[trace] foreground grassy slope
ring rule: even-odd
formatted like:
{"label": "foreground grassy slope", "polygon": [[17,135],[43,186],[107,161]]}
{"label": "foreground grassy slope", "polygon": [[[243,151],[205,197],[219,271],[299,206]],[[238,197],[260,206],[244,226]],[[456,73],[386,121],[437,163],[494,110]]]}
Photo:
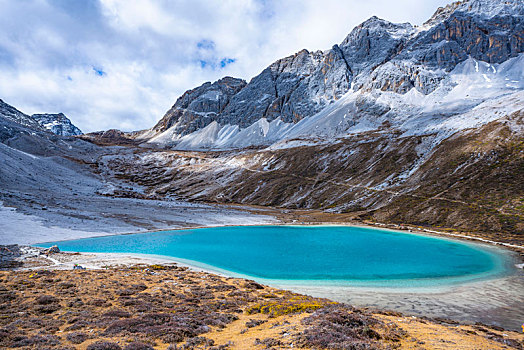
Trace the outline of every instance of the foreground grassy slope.
{"label": "foreground grassy slope", "polygon": [[81,271],[65,270],[16,271],[0,272],[0,347],[23,349],[129,349],[286,349],[291,348],[316,349],[457,349],[483,349],[522,348],[523,337],[518,333],[481,325],[467,326],[444,320],[431,320],[387,312],[373,312],[264,286],[251,281],[224,277],[192,271],[176,266],[153,265]]}

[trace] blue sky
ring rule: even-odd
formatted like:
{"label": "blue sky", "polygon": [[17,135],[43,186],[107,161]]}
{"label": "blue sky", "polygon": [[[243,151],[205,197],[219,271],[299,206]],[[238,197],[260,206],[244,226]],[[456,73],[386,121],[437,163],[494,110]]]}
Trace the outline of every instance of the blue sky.
{"label": "blue sky", "polygon": [[207,81],[214,81],[226,75],[250,79],[275,60],[294,53],[303,48],[311,50],[326,49],[342,41],[352,28],[373,15],[395,22],[409,22],[421,25],[440,6],[444,6],[450,1],[438,0],[285,0],[281,1],[265,0],[150,0],[0,0],[0,98],[27,113],[64,113],[85,132],[114,128],[130,131],[151,127],[183,92]]}

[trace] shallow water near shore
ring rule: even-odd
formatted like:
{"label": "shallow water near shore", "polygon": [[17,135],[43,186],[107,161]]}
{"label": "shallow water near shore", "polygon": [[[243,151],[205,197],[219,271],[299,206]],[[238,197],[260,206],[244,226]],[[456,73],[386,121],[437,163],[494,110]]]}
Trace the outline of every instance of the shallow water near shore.
{"label": "shallow water near shore", "polygon": [[41,244],[38,246],[47,247],[56,244],[64,251],[147,254],[167,256],[207,269],[235,276],[252,278],[271,284],[280,283],[306,285],[362,286],[404,288],[421,287],[434,287],[503,276],[511,273],[511,258],[498,250],[475,244],[437,237],[418,235],[383,229],[348,226],[303,226],[273,225],[269,226],[237,226],[179,230],[98,237]]}

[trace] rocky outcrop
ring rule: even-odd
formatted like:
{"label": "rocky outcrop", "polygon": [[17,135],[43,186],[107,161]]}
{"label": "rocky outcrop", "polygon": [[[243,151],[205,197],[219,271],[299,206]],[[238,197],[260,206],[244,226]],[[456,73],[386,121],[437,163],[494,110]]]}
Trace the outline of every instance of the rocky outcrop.
{"label": "rocky outcrop", "polygon": [[77,127],[62,113],[56,114],[34,114],[30,117],[38,122],[41,126],[55,134],[62,136],[75,136],[83,134],[81,130]]}
{"label": "rocky outcrop", "polygon": [[60,136],[73,136],[82,134],[81,130],[74,126],[71,122],[63,113],[55,114],[34,114],[30,116],[22,112],[0,99],[0,116],[8,120],[37,131],[48,131]]}
{"label": "rocky outcrop", "polygon": [[[399,47],[399,52],[389,61],[377,67],[363,83],[355,88],[364,86],[366,90],[377,89],[399,93],[407,93],[412,87],[425,94],[433,92],[449,72],[469,57],[492,64],[504,62],[524,51],[524,4],[515,1],[472,0],[453,3],[444,8],[438,9],[431,19],[427,21],[418,34],[413,36]],[[384,46],[387,50],[390,46]]]}
{"label": "rocky outcrop", "polygon": [[396,55],[401,49],[406,41],[416,31],[410,23],[396,24],[384,20],[375,16],[356,27],[344,40],[340,45],[344,55],[355,77],[355,81],[353,87],[354,91],[360,89],[368,74],[377,67],[386,62]]}
{"label": "rocky outcrop", "polygon": [[247,84],[244,80],[231,77],[225,77],[213,83],[207,82],[200,86],[192,90],[186,91],[166,113],[163,117],[152,129],[153,133],[161,133],[172,127],[174,128],[173,133],[179,136],[188,134],[206,126],[218,118],[218,115],[223,112],[226,107],[229,103],[231,97],[241,90]]}
{"label": "rocky outcrop", "polygon": [[398,55],[397,59],[410,59],[431,68],[450,70],[470,56],[476,59],[490,63],[500,63],[524,51],[524,18],[520,16],[497,16],[487,19],[464,12],[455,12],[445,20],[435,25],[428,30],[422,33],[409,42],[402,52]]}
{"label": "rocky outcrop", "polygon": [[373,89],[378,89],[382,91],[390,91],[403,94],[414,88],[426,95],[435,90],[446,76],[445,72],[438,70],[432,70],[421,64],[414,64],[410,61],[389,61],[372,71],[363,86],[363,91],[370,91]]}
{"label": "rocky outcrop", "polygon": [[496,16],[524,16],[524,10],[521,0],[464,0],[462,1],[457,1],[447,5],[447,6],[438,8],[431,18],[423,25],[428,26],[432,26],[444,21],[457,12],[464,12],[483,18],[492,18]]}
{"label": "rocky outcrop", "polygon": [[57,245],[54,245],[44,251],[47,254],[53,254],[60,253],[60,250]]}
{"label": "rocky outcrop", "polygon": [[[47,157],[56,156],[63,156],[67,155],[67,157],[76,156],[80,153],[88,155],[96,147],[77,138],[69,137],[65,137],[53,133],[41,126],[36,120],[4,102],[0,102],[0,143],[16,150],[21,151],[30,155]],[[5,180],[7,175],[13,169],[9,166],[5,166],[0,173],[0,179]],[[4,148],[3,150],[7,152],[17,152]],[[19,169],[11,174],[16,176]]]}

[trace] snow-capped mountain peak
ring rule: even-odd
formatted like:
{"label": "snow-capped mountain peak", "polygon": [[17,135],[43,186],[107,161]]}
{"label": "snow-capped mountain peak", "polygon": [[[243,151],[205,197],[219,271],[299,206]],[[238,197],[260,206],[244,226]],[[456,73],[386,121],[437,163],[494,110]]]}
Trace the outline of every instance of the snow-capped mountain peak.
{"label": "snow-capped mountain peak", "polygon": [[71,122],[62,112],[57,114],[34,114],[30,117],[35,120],[44,128],[53,133],[62,136],[74,136],[81,135],[82,131],[74,125]]}
{"label": "snow-capped mountain peak", "polygon": [[458,1],[447,5],[447,6],[438,8],[431,18],[424,24],[427,27],[440,23],[449,18],[453,13],[462,12],[478,16],[484,18],[491,18],[497,16],[524,16],[524,3],[520,0],[466,0],[464,1]]}

